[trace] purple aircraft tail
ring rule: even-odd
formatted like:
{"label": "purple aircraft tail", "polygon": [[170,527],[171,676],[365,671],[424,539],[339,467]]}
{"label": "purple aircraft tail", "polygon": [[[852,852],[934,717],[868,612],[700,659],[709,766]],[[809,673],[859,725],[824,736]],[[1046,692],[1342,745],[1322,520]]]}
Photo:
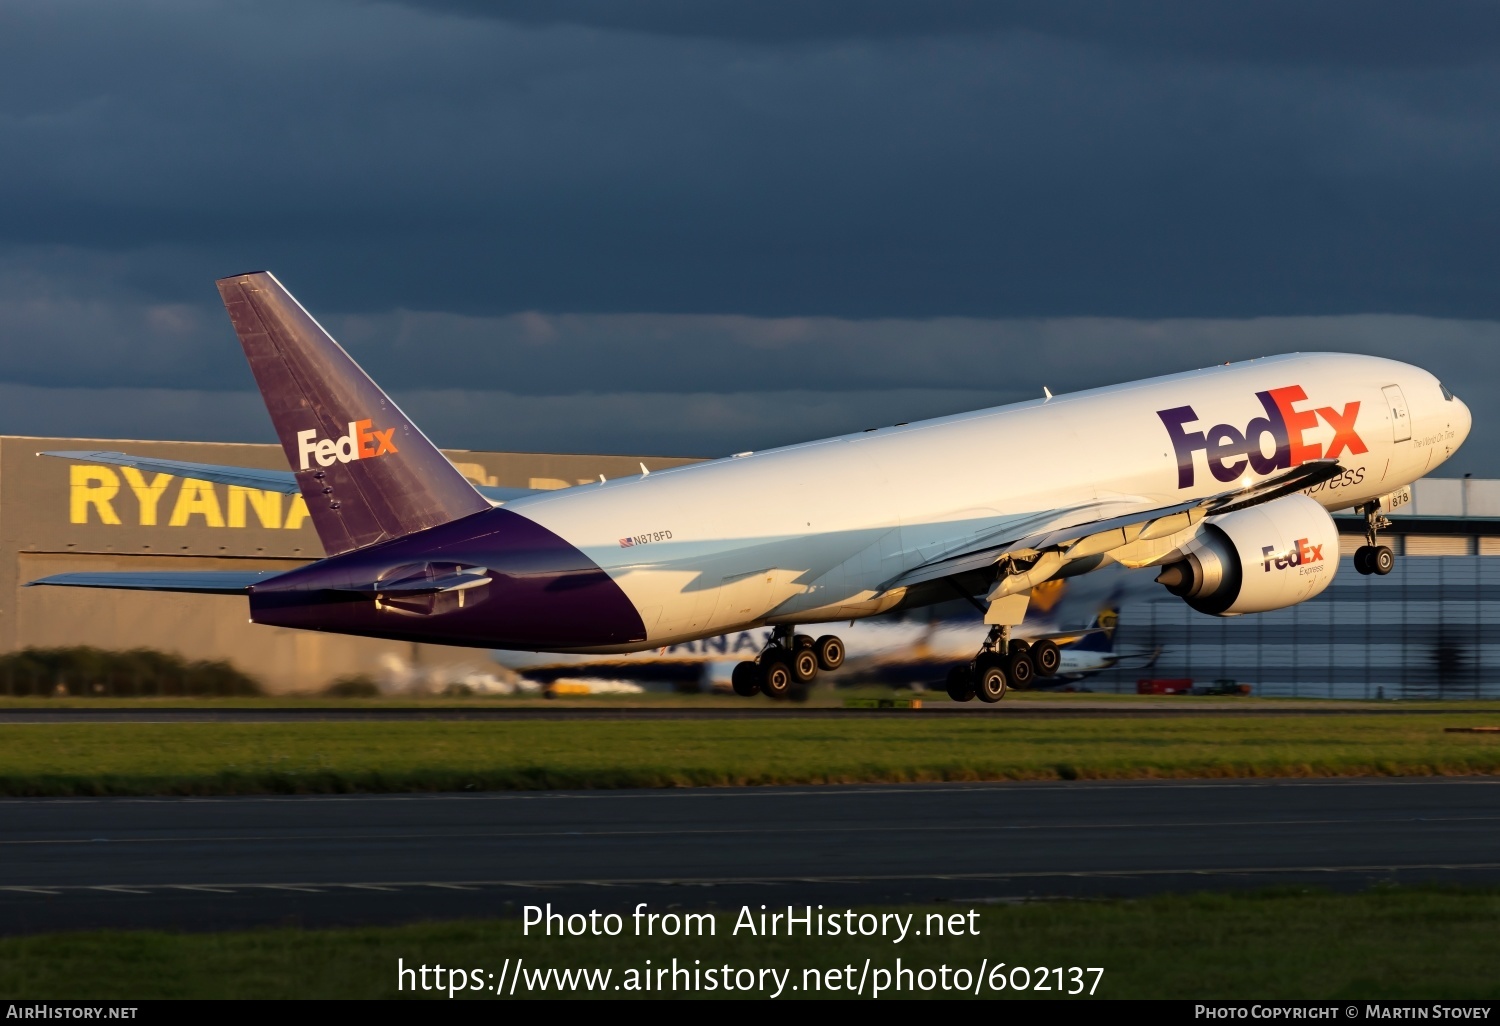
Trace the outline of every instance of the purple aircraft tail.
{"label": "purple aircraft tail", "polygon": [[421,531],[486,510],[491,506],[269,272],[222,278],[217,284],[326,553],[335,555]]}

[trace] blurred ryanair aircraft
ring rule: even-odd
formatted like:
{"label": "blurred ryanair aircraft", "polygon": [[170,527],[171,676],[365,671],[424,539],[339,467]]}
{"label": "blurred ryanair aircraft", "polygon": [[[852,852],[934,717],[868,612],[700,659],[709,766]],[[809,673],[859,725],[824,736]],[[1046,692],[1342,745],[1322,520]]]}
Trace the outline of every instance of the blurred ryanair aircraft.
{"label": "blurred ryanair aircraft", "polygon": [[[681,691],[730,690],[733,668],[740,660],[752,659],[770,644],[770,630],[757,628],[640,652],[611,655],[540,653],[499,650],[491,653],[496,662],[527,680],[559,693],[598,694],[660,690]],[[836,684],[885,684],[897,686],[926,686],[941,690],[948,666],[971,646],[975,630],[983,630],[980,616],[955,603],[907,615],[890,615],[860,621],[845,628],[841,636],[849,647]],[[1066,594],[1071,581],[1053,581],[1037,587],[1026,622],[1017,629],[1014,643],[1023,647],[1047,639],[1060,646],[1061,660],[1054,677],[1033,682],[1037,689],[1069,689],[1088,676],[1117,666],[1143,668],[1155,660],[1156,651],[1123,652],[1116,647],[1115,634],[1122,595],[1150,584],[1142,575],[1122,575],[1102,601],[1090,593],[1070,602]],[[1064,629],[1086,602],[1092,602],[1099,610],[1088,625]]]}

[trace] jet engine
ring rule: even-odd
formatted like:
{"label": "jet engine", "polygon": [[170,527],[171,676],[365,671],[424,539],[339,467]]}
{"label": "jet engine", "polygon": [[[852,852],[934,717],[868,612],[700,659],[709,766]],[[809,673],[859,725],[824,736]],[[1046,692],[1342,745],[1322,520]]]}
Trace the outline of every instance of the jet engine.
{"label": "jet engine", "polygon": [[1327,511],[1313,499],[1299,493],[1210,519],[1184,548],[1181,558],[1166,564],[1156,580],[1199,612],[1225,617],[1280,609],[1311,599],[1326,589],[1335,576],[1340,557],[1338,531]]}

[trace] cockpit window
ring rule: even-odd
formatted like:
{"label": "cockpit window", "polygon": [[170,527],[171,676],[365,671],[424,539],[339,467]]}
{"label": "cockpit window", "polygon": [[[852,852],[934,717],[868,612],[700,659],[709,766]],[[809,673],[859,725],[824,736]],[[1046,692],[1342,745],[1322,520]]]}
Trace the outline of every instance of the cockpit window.
{"label": "cockpit window", "polygon": [[1445,400],[1448,401],[1452,401],[1455,397],[1446,385],[1439,382],[1440,389]]}

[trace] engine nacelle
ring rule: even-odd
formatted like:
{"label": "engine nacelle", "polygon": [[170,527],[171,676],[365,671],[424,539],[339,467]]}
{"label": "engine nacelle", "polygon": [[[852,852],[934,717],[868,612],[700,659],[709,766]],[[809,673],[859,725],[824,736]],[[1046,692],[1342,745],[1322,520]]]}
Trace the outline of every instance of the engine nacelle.
{"label": "engine nacelle", "polygon": [[1166,565],[1157,580],[1199,612],[1222,617],[1281,609],[1311,599],[1327,588],[1335,576],[1340,557],[1338,531],[1327,511],[1313,499],[1299,493],[1208,520],[1189,544],[1182,559]]}

